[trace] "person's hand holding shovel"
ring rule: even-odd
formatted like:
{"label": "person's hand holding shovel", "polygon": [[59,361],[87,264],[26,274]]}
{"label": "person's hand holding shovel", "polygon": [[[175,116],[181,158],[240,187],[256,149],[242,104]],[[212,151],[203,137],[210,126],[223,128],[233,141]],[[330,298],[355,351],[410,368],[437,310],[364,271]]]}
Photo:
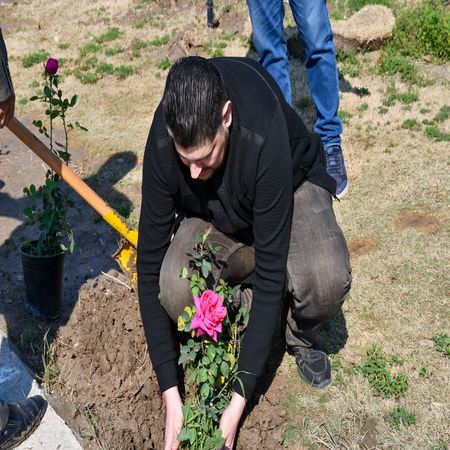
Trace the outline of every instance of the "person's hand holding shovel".
{"label": "person's hand holding shovel", "polygon": [[14,115],[15,103],[15,96],[16,95],[12,94],[3,101],[0,102],[0,129],[7,125],[10,120],[13,116]]}

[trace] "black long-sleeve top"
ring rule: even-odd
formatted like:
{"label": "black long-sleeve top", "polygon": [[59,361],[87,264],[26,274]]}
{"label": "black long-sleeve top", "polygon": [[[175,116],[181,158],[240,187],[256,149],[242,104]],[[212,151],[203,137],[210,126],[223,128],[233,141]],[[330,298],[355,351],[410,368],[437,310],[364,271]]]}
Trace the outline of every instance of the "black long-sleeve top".
{"label": "black long-sleeve top", "polygon": [[8,62],[8,57],[6,48],[5,43],[3,37],[1,27],[0,29],[0,102],[4,101],[14,93],[14,91],[9,69]]}
{"label": "black long-sleeve top", "polygon": [[174,324],[158,301],[160,268],[169,245],[176,212],[188,217],[199,217],[211,222],[216,229],[255,246],[255,271],[253,297],[249,323],[242,345],[238,365],[245,391],[235,384],[235,390],[248,398],[252,395],[269,353],[284,294],[287,256],[290,237],[294,190],[306,179],[335,193],[335,181],[325,173],[323,152],[319,136],[309,133],[297,113],[285,102],[283,95],[270,75],[256,62],[245,58],[218,58],[210,60],[222,74],[230,101],[233,115],[226,158],[221,168],[210,181],[192,180],[188,168],[181,161],[165,127],[161,103],[155,113],[146,147],[143,166],[142,203],[139,230],[137,271],[140,307],[152,363],[162,392],[178,384],[177,358],[178,352]]}

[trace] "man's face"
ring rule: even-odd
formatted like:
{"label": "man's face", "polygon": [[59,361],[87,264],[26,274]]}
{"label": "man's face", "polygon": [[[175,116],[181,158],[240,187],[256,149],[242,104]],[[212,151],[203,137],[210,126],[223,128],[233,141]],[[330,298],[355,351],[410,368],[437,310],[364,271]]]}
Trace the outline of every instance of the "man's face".
{"label": "man's face", "polygon": [[191,177],[194,179],[205,180],[209,179],[220,167],[224,160],[228,144],[228,129],[220,128],[213,141],[197,147],[185,148],[179,146],[175,144],[176,150],[181,160],[190,170]]}
{"label": "man's face", "polygon": [[221,167],[224,160],[228,146],[229,134],[229,126],[231,125],[232,117],[231,102],[227,101],[223,107],[222,116],[222,124],[214,139],[210,142],[194,147],[184,148],[175,143],[176,150],[181,160],[189,168],[192,179],[207,180]]}

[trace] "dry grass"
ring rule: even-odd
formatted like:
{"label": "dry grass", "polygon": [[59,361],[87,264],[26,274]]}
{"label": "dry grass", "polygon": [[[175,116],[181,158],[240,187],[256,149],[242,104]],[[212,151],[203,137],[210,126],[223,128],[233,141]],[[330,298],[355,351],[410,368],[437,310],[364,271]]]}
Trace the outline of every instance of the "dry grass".
{"label": "dry grass", "polygon": [[[362,70],[358,77],[341,80],[341,109],[352,114],[342,136],[350,180],[350,191],[343,201],[335,204],[336,213],[352,249],[353,289],[344,307],[345,322],[349,337],[338,355],[342,368],[334,372],[336,382],[325,392],[315,392],[297,381],[293,358],[286,356],[277,375],[285,378],[295,392],[286,401],[289,417],[286,439],[289,448],[326,448],[335,449],[384,448],[431,449],[449,441],[450,393],[449,360],[434,350],[431,337],[442,330],[450,334],[448,264],[449,221],[448,206],[448,143],[429,140],[422,128],[411,130],[401,128],[405,119],[431,119],[449,99],[449,65],[422,65],[419,70],[435,84],[415,89],[420,99],[409,105],[398,102],[380,113],[391,80],[374,75],[378,52],[361,56]],[[152,115],[162,93],[166,71],[157,68],[156,63],[189,40],[190,52],[204,54],[204,42],[226,42],[223,54],[245,56],[249,51],[245,43],[248,36],[245,1],[215,1],[216,11],[221,14],[230,6],[237,19],[236,32],[227,42],[221,29],[207,30],[203,2],[185,2],[177,8],[168,8],[169,2],[148,2],[100,0],[96,2],[61,0],[57,2],[32,0],[9,7],[6,18],[12,24],[5,32],[11,59],[11,66],[18,99],[33,95],[32,81],[39,78],[39,67],[23,68],[22,57],[43,48],[55,57],[68,59],[62,70],[75,68],[80,48],[115,26],[121,31],[120,37],[104,46],[120,46],[124,51],[108,58],[99,52],[98,59],[115,65],[132,65],[135,73],[122,81],[113,76],[105,76],[93,84],[82,84],[74,75],[66,75],[64,82],[65,91],[80,94],[76,117],[89,128],[89,133],[79,138],[89,147],[91,162],[125,150],[131,150],[142,156]],[[377,343],[387,355],[397,354],[404,362],[400,368],[409,377],[410,385],[405,396],[398,399],[374,397],[365,379],[349,370],[363,362],[367,348]],[[387,416],[398,404],[416,413],[417,424],[396,428],[388,424]],[[293,61],[294,103],[309,96],[304,67],[299,61]],[[119,189],[133,198],[140,182],[140,171],[138,167],[117,185]],[[171,36],[168,45],[149,46],[141,50],[140,57],[132,56],[133,42],[160,37],[167,33]],[[314,120],[314,107],[305,105],[300,111],[310,128]],[[36,104],[18,105],[18,116],[33,113]],[[403,93],[408,88],[395,79],[395,87]],[[366,88],[369,95],[360,96],[354,88]],[[438,126],[449,133],[450,119]],[[57,48],[62,43],[70,43],[67,49]],[[426,367],[426,375],[420,374],[421,367]]]}

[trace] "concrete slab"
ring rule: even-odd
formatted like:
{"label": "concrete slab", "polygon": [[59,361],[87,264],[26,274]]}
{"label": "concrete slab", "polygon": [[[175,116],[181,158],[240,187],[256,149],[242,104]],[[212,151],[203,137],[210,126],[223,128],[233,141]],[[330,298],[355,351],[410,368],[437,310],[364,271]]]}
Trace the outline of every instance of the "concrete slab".
{"label": "concrete slab", "polygon": [[[13,346],[6,335],[0,329],[0,399],[9,403],[18,401],[33,395],[40,395],[47,398],[33,378],[31,371],[27,368],[14,351]],[[45,415],[36,431],[23,443],[16,449],[20,450],[81,450],[83,448],[73,433],[66,424],[49,404]]]}

